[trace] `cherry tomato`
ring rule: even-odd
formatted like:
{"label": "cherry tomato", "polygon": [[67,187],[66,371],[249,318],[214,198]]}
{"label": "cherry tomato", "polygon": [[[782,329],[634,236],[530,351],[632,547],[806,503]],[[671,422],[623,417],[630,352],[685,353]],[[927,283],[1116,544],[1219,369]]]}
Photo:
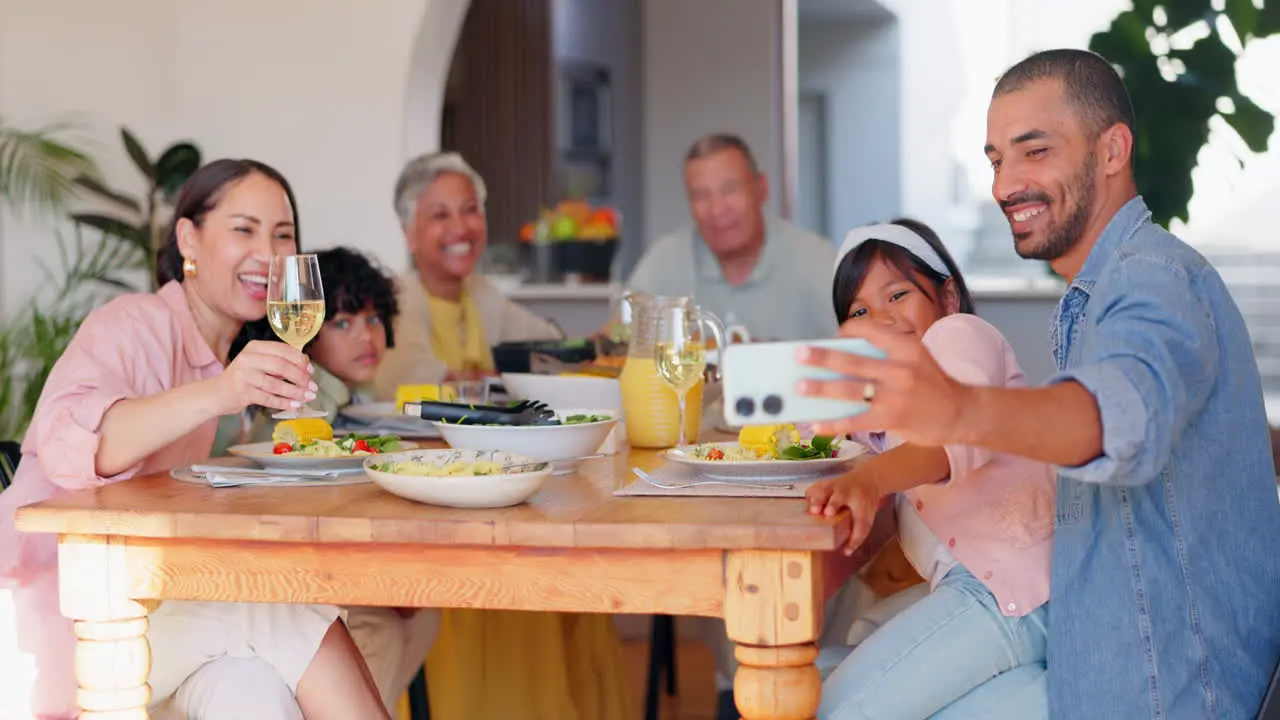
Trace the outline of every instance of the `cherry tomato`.
{"label": "cherry tomato", "polygon": [[364,451],[362,452],[372,453],[372,450],[364,439],[360,439],[355,442],[353,446],[353,452],[357,452]]}
{"label": "cherry tomato", "polygon": [[273,448],[273,454],[285,454],[292,452],[293,448],[291,444],[283,442],[276,444]]}
{"label": "cherry tomato", "polygon": [[712,460],[720,460],[724,459],[724,455],[723,451],[718,448],[711,448],[707,454],[708,458]]}

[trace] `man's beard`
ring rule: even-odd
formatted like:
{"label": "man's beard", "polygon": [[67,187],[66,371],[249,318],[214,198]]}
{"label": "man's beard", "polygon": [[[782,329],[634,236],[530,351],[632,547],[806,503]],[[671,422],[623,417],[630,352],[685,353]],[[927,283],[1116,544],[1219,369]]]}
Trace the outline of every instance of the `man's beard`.
{"label": "man's beard", "polygon": [[[1089,152],[1080,171],[1071,177],[1065,187],[1064,202],[1075,201],[1075,206],[1062,224],[1049,224],[1046,230],[1048,239],[1040,246],[1031,246],[1024,242],[1015,242],[1015,249],[1021,258],[1048,261],[1057,260],[1078,244],[1085,231],[1095,203],[1094,181],[1096,172],[1096,157]],[[1028,202],[1042,202],[1051,207],[1051,200],[1044,193],[1025,193],[1002,202],[1002,206],[1011,206]]]}

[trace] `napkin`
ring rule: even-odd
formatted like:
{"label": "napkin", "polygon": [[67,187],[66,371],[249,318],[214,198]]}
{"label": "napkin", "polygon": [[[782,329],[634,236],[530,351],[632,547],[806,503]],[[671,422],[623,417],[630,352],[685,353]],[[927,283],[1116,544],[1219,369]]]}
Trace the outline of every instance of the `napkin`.
{"label": "napkin", "polygon": [[180,469],[180,473],[187,476],[177,479],[202,479],[211,486],[216,488],[267,485],[302,487],[359,484],[369,482],[361,467],[340,470],[292,469],[261,469],[219,464],[196,464]]}

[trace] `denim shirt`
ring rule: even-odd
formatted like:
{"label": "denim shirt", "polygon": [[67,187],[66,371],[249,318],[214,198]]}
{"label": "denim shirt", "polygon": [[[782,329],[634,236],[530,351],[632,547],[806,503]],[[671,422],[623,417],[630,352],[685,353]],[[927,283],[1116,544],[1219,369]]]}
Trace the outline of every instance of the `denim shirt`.
{"label": "denim shirt", "polygon": [[1050,717],[1083,719],[1253,719],[1280,654],[1280,507],[1259,375],[1245,322],[1218,274],[1199,253],[1154,223],[1141,197],[1132,199],[1112,218],[1060,303],[1050,334],[1059,373],[1050,383],[1074,379],[1094,395],[1101,413],[1103,455],[1080,467],[1060,467],[1051,581],[1049,667]]}

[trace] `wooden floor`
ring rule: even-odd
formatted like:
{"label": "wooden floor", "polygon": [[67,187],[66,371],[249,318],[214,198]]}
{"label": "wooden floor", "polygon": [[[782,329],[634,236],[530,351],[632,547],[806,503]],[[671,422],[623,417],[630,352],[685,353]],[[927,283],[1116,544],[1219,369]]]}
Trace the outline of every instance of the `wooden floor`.
{"label": "wooden floor", "polygon": [[[694,642],[680,642],[677,651],[678,695],[674,697],[662,696],[660,720],[715,720],[717,696],[715,685],[713,656],[704,644]],[[647,642],[636,641],[624,643],[624,656],[630,680],[630,693],[636,708],[634,716],[637,720],[643,718],[644,695],[648,669],[649,647]]]}

